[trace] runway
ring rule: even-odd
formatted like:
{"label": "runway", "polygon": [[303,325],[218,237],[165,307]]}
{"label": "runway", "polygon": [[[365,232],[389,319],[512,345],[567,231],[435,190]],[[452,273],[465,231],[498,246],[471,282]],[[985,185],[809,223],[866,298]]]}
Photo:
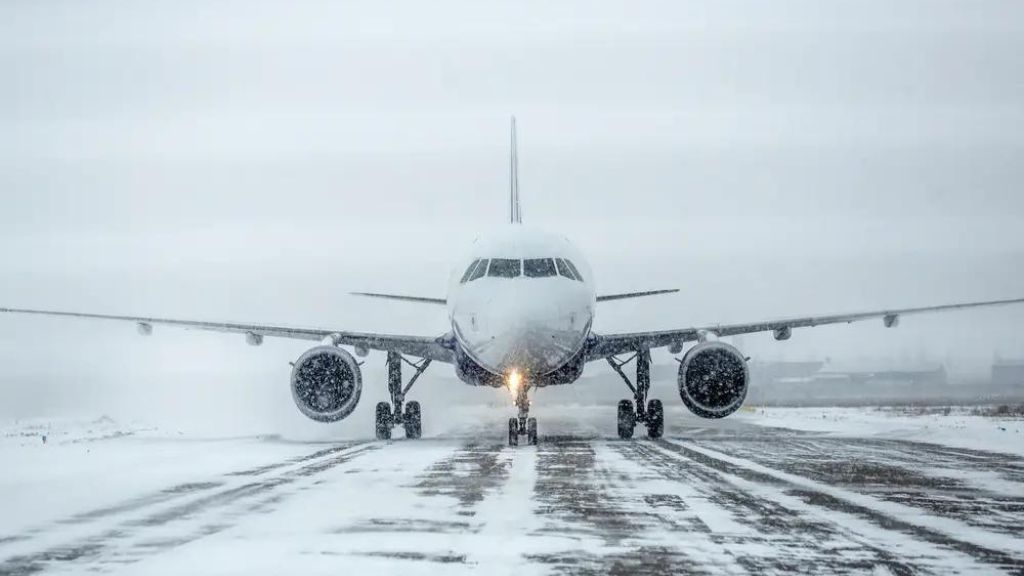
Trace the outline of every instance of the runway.
{"label": "runway", "polygon": [[[130,451],[172,442],[178,470],[165,484],[118,497],[105,497],[104,504],[48,518],[42,512],[32,525],[0,534],[0,575],[80,573],[155,574],[391,574],[479,573],[500,574],[1024,574],[1024,457],[910,441],[762,427],[741,420],[710,425],[695,419],[677,419],[662,440],[619,441],[570,417],[549,423],[538,447],[507,447],[494,422],[469,422],[430,439],[382,441],[356,439],[314,443],[293,442],[278,437],[182,441],[159,438],[112,438],[91,443],[98,453],[103,445],[122,444]],[[189,472],[188,455],[194,453],[215,462],[234,462],[240,453],[252,455],[243,467]],[[14,506],[19,495],[5,488],[3,503]],[[91,490],[68,477],[65,490]],[[129,476],[142,470],[120,469],[108,473]]]}

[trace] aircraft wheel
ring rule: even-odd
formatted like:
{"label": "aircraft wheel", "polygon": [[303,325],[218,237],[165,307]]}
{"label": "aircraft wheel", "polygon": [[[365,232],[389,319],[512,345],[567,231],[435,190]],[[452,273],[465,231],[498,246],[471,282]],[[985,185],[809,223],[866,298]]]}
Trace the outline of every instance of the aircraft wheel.
{"label": "aircraft wheel", "polygon": [[391,431],[393,423],[393,416],[391,412],[390,404],[386,402],[380,402],[376,405],[375,424],[376,438],[379,440],[387,440],[391,438]]}
{"label": "aircraft wheel", "polygon": [[513,417],[509,419],[508,426],[508,438],[509,446],[517,446],[518,444],[519,429],[518,424],[518,418]]}
{"label": "aircraft wheel", "polygon": [[654,439],[661,438],[664,430],[664,412],[662,402],[657,399],[652,399],[648,401],[647,412],[647,433],[649,438]]}
{"label": "aircraft wheel", "polygon": [[527,420],[526,432],[527,440],[528,445],[537,445],[538,440],[537,433],[537,419],[532,417]]}
{"label": "aircraft wheel", "polygon": [[419,402],[415,401],[411,401],[406,404],[403,422],[407,439],[415,439],[420,438],[422,434],[421,419],[421,408]]}
{"label": "aircraft wheel", "polygon": [[627,439],[632,438],[636,422],[636,414],[634,410],[632,401],[624,399],[619,401],[618,408],[618,436],[623,439]]}

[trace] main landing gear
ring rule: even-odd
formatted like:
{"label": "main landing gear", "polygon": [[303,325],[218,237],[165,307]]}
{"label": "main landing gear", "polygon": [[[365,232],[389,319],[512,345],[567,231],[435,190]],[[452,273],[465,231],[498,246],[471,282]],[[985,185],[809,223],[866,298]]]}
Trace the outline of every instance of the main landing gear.
{"label": "main landing gear", "polygon": [[[405,395],[430,364],[431,359],[424,359],[417,363],[407,360],[398,352],[388,351],[387,356],[388,388],[391,398],[391,403],[385,402],[379,402],[376,406],[375,429],[377,439],[385,440],[391,438],[392,428],[401,424],[404,428],[406,437],[411,439],[420,438],[422,433],[421,405],[416,401],[404,402]],[[401,368],[403,361],[415,369],[415,373],[403,389]]]}
{"label": "main landing gear", "polygon": [[[660,438],[664,431],[664,411],[660,399],[647,399],[650,387],[650,363],[651,359],[649,349],[642,349],[623,362],[614,357],[605,358],[612,368],[618,373],[635,396],[633,400],[625,399],[619,401],[617,414],[618,436],[624,439],[632,438],[634,430],[638,423],[646,424],[648,438]],[[636,381],[635,386],[621,368],[634,359],[636,363]]]}
{"label": "main landing gear", "polygon": [[510,418],[508,422],[508,440],[509,446],[518,446],[520,436],[525,434],[527,445],[537,445],[537,422],[536,418],[528,416],[529,412],[530,403],[527,395],[529,387],[528,383],[524,382],[515,390],[515,403],[519,411],[518,416]]}

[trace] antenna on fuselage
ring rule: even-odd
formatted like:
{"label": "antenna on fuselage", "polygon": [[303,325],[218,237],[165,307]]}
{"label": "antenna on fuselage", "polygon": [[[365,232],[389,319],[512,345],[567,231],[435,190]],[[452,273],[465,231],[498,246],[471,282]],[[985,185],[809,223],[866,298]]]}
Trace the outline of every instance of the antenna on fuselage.
{"label": "antenna on fuselage", "polygon": [[514,224],[522,224],[521,216],[518,185],[518,164],[517,149],[516,126],[516,121],[514,116],[511,117],[511,139],[510,162],[510,203],[509,207],[510,215],[510,222]]}

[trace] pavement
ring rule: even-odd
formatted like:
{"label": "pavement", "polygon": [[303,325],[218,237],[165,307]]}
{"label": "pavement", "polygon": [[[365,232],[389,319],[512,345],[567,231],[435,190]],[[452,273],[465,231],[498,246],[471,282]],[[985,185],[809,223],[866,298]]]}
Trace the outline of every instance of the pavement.
{"label": "pavement", "polygon": [[[119,435],[92,442],[90,455],[147,453],[157,461],[131,456],[108,469],[66,473],[74,458],[42,488],[37,480],[4,484],[0,504],[29,513],[0,532],[0,575],[106,573],[123,574],[470,574],[1024,574],[1024,458],[997,452],[894,439],[759,426],[742,419],[710,422],[670,415],[665,439],[623,441],[608,434],[611,410],[597,424],[594,410],[551,410],[540,417],[540,445],[509,448],[502,433],[505,413],[465,420],[425,439],[297,441],[277,436],[235,439],[183,439]],[[37,513],[22,499],[43,499],[52,490],[65,491],[59,506]]]}

